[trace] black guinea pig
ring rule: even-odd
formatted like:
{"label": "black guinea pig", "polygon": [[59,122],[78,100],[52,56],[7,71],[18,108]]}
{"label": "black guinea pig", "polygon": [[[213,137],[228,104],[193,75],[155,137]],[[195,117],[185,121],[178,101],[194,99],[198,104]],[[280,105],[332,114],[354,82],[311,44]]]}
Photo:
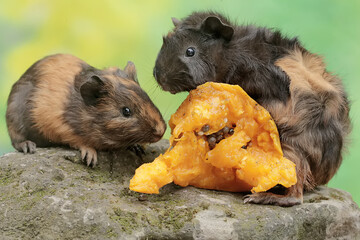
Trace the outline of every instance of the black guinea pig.
{"label": "black guinea pig", "polygon": [[277,125],[284,155],[296,164],[298,183],[286,190],[284,194],[264,193],[257,193],[245,196],[245,202],[290,206],[302,203],[304,190],[312,190],[315,186],[327,183],[337,171],[342,161],[342,151],[346,138],[350,131],[349,108],[349,102],[341,80],[327,71],[324,63],[321,57],[306,50],[297,38],[286,38],[278,31],[251,25],[234,25],[227,18],[216,12],[196,12],[181,20],[173,19],[175,27],[168,35],[163,38],[163,44],[157,58],[154,70],[154,76],[159,84],[163,89],[172,93],[191,90],[204,83],[209,81],[240,85],[250,96],[269,111]]}
{"label": "black guinea pig", "polygon": [[33,153],[37,147],[45,147],[63,145],[68,145],[81,151],[82,158],[87,160],[87,165],[97,165],[97,150],[108,150],[131,146],[135,144],[155,142],[161,139],[166,129],[166,125],[159,111],[139,85],[137,81],[135,65],[130,61],[123,71],[115,67],[102,70],[97,69],[89,65],[75,56],[63,54],[58,54],[43,58],[32,65],[13,86],[8,101],[6,116],[8,131],[14,148],[25,153]]}

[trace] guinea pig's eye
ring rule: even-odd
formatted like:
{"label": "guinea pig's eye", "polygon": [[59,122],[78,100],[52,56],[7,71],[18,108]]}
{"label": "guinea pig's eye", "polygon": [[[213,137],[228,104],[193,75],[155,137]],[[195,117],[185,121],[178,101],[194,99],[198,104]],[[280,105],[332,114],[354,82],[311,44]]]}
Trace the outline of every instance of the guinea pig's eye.
{"label": "guinea pig's eye", "polygon": [[131,110],[127,107],[123,107],[122,109],[122,113],[124,117],[130,117],[132,115]]}
{"label": "guinea pig's eye", "polygon": [[189,47],[186,51],[186,55],[187,57],[191,57],[195,55],[195,49],[193,47]]}

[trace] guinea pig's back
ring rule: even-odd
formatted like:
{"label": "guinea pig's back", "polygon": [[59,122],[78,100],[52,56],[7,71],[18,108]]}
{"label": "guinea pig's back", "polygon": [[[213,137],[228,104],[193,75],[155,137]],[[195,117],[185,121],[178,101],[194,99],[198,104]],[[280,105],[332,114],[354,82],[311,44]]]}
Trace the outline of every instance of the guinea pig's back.
{"label": "guinea pig's back", "polygon": [[72,55],[59,54],[47,57],[38,63],[37,67],[38,71],[37,75],[35,79],[36,83],[36,87],[31,100],[32,102],[32,108],[30,114],[34,123],[34,127],[44,136],[51,141],[59,143],[76,142],[73,138],[76,138],[71,127],[65,122],[64,115],[68,102],[70,98],[69,95],[74,93],[74,84],[75,76],[82,71],[83,66],[87,65],[85,62]]}
{"label": "guinea pig's back", "polygon": [[[74,138],[73,130],[66,124],[63,116],[69,97],[74,88],[74,80],[76,75],[82,70],[82,66],[86,63],[72,55],[58,54],[46,57],[32,65],[14,85],[9,98],[7,118],[12,119],[17,116],[20,118],[18,123],[12,124],[14,128],[22,128],[22,134],[29,140],[33,141],[39,146],[47,146],[59,143],[68,142],[66,138]],[[9,125],[9,132],[11,131]]]}

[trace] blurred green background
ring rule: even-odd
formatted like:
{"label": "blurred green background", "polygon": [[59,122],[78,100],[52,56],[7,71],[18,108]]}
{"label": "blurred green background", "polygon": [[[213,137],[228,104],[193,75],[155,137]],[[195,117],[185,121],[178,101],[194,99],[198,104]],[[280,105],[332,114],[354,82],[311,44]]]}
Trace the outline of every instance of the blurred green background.
{"label": "blurred green background", "polygon": [[[0,86],[0,155],[13,150],[7,132],[5,119],[6,101],[12,85],[32,63],[47,55],[61,52],[74,54],[95,67],[102,68],[109,66],[118,66],[123,68],[129,59],[135,63],[141,85],[160,109],[167,121],[187,95],[183,94],[172,95],[160,90],[152,76],[152,69],[164,35],[172,28],[171,17],[181,18],[196,10],[214,10],[222,12],[238,23],[250,23],[279,29],[289,36],[298,36],[307,49],[313,52],[323,55],[330,71],[339,75],[343,80],[352,102],[351,117],[354,125],[350,143],[341,168],[328,185],[343,189],[351,193],[356,202],[360,205],[360,141],[359,136],[360,116],[360,46],[360,0],[322,0],[295,0],[291,1],[269,0],[246,1],[214,0],[201,1],[189,0],[156,1],[134,0],[130,1],[112,0],[93,1],[87,0],[50,0],[0,0],[0,71],[1,75]],[[169,138],[169,130],[164,137]]]}

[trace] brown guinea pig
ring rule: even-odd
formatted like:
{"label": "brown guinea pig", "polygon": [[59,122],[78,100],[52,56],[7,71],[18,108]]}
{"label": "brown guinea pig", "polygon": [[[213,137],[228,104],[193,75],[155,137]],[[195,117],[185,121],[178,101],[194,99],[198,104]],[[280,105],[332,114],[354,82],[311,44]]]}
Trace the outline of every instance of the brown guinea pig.
{"label": "brown guinea pig", "polygon": [[283,150],[285,156],[296,164],[298,183],[286,190],[284,194],[264,193],[257,193],[245,196],[245,202],[290,206],[302,203],[304,190],[312,190],[315,186],[327,183],[337,171],[342,161],[342,151],[346,138],[350,131],[349,108],[349,102],[340,79],[327,71],[324,63],[320,57],[307,51],[301,44],[297,38],[286,38],[279,31],[275,31],[250,25],[241,26],[232,24],[226,17],[214,12],[196,12],[181,20],[173,19],[175,29],[163,38],[163,44],[157,58],[154,70],[154,76],[161,87],[165,90],[174,93],[191,90],[208,81],[219,82],[239,85],[254,99],[269,111],[277,125]]}
{"label": "brown guinea pig", "polygon": [[33,153],[37,147],[45,147],[63,145],[68,145],[81,151],[82,158],[90,165],[96,166],[97,161],[97,150],[109,150],[129,146],[140,143],[147,143],[159,141],[166,130],[166,125],[159,111],[139,85],[134,64],[129,62],[123,71],[114,67],[102,70],[97,69],[89,65],[75,56],[63,54],[58,54],[43,58],[32,65],[13,86],[8,101],[6,116],[8,131],[14,148],[25,153]]}

